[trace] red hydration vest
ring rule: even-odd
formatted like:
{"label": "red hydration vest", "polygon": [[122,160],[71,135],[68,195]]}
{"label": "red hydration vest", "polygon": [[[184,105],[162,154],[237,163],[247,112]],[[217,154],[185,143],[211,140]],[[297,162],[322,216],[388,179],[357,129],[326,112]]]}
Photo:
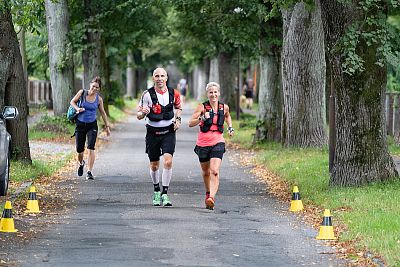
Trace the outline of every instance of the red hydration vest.
{"label": "red hydration vest", "polygon": [[211,117],[205,120],[203,125],[199,127],[202,132],[208,132],[213,124],[214,124],[213,121],[214,115],[218,116],[216,125],[218,126],[218,131],[222,133],[223,133],[224,129],[224,119],[225,115],[224,110],[224,104],[219,102],[218,103],[218,109],[217,113],[214,113],[214,112],[209,102],[210,101],[207,101],[203,103],[203,104],[205,112],[209,112]]}

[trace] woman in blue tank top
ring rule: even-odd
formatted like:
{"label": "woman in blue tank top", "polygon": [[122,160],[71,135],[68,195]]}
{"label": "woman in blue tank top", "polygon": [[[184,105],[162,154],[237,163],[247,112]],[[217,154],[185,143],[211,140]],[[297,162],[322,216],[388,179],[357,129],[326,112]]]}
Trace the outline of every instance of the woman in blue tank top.
{"label": "woman in blue tank top", "polygon": [[[110,136],[110,128],[107,116],[105,112],[102,97],[98,94],[101,88],[101,77],[95,77],[90,84],[90,89],[86,91],[82,89],[78,91],[70,103],[74,107],[78,114],[76,121],[75,135],[76,141],[76,150],[78,154],[78,160],[79,164],[78,171],[78,176],[82,176],[85,164],[84,157],[85,143],[87,138],[87,149],[89,150],[88,161],[88,165],[86,179],[90,180],[94,179],[92,172],[95,159],[95,145],[97,138],[98,129],[97,120],[97,110],[98,108],[104,122],[107,136]],[[83,102],[80,106],[76,105],[83,93]]]}

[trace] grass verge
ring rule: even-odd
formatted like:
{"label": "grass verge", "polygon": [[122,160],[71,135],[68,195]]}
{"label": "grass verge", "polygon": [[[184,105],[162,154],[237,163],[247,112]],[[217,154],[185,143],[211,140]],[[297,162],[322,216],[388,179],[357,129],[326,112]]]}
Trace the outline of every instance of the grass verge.
{"label": "grass verge", "polygon": [[[341,223],[339,234],[339,240],[343,243],[351,243],[353,247],[364,254],[377,254],[382,256],[388,266],[400,266],[400,258],[399,250],[400,242],[400,197],[398,193],[400,189],[400,180],[383,183],[379,183],[358,187],[343,188],[329,187],[328,149],[298,149],[282,148],[280,144],[275,143],[261,144],[253,144],[254,122],[255,118],[248,118],[247,123],[240,127],[240,123],[235,121],[234,126],[237,130],[232,142],[243,148],[251,148],[256,150],[256,161],[281,178],[288,185],[286,189],[289,197],[293,184],[299,187],[304,206],[314,206],[323,209],[330,209],[333,217],[333,224],[336,228]],[[389,149],[392,154],[399,154],[400,150],[396,145],[390,143]],[[346,255],[353,260],[357,259],[360,255],[351,252]],[[368,251],[373,253],[364,253]]]}

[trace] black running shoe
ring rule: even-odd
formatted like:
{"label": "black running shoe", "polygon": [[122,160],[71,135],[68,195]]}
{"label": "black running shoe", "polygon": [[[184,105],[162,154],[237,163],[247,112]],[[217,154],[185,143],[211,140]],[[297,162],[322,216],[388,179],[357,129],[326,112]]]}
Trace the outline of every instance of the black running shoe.
{"label": "black running shoe", "polygon": [[88,180],[94,180],[94,178],[90,170],[89,172],[88,170],[86,178]]}
{"label": "black running shoe", "polygon": [[82,176],[83,175],[83,171],[85,163],[84,159],[78,168],[78,173],[77,171],[78,175],[78,176]]}

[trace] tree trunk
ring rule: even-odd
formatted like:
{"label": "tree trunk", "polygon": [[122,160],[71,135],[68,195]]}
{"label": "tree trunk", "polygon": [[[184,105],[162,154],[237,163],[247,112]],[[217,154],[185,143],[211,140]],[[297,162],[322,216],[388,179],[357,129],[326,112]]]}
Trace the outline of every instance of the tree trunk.
{"label": "tree trunk", "polygon": [[258,122],[256,128],[255,141],[280,141],[282,106],[282,100],[280,66],[280,53],[275,48],[275,53],[270,53],[267,55],[260,57],[259,102],[259,109]]}
{"label": "tree trunk", "polygon": [[111,74],[110,67],[110,63],[107,56],[106,49],[106,45],[104,41],[101,41],[100,54],[100,59],[101,67],[103,75],[102,80],[103,83],[101,93],[103,100],[104,108],[106,113],[108,117],[110,116],[109,111],[109,104],[111,88],[111,83],[110,78]]}
{"label": "tree trunk", "polygon": [[394,141],[398,146],[400,143],[400,97],[399,95],[395,95],[394,110],[394,131],[393,138],[394,136]]}
{"label": "tree trunk", "polygon": [[194,67],[193,74],[193,88],[194,98],[198,101],[203,101],[205,98],[205,89],[207,81],[205,72],[204,67],[203,65],[197,65]]}
{"label": "tree trunk", "polygon": [[237,86],[235,81],[235,77],[237,73],[237,62],[232,54],[223,52],[218,55],[219,71],[219,76],[221,91],[221,101],[229,105],[231,113],[236,109],[236,93],[235,89]]}
{"label": "tree trunk", "polygon": [[211,64],[209,57],[207,57],[203,59],[203,63],[205,78],[205,83],[207,84],[210,79],[210,72],[211,68],[210,64]]}
{"label": "tree trunk", "polygon": [[215,82],[219,83],[219,71],[218,58],[214,58],[210,60],[210,69],[209,82]]}
{"label": "tree trunk", "polygon": [[87,32],[86,35],[87,36],[86,43],[86,48],[82,52],[82,60],[84,68],[84,88],[88,91],[90,82],[94,77],[99,76],[103,74],[101,70],[101,33],[97,32]]}
{"label": "tree trunk", "polygon": [[[373,44],[367,45],[366,40],[359,38],[356,50],[358,54],[364,61],[364,71],[359,71],[352,75],[346,74],[342,68],[344,61],[343,52],[338,49],[330,49],[329,54],[329,62],[332,71],[333,83],[336,93],[336,143],[333,167],[330,180],[330,185],[341,186],[359,185],[376,181],[384,181],[398,176],[394,163],[388,151],[386,136],[384,106],[386,82],[386,66],[382,67],[377,65],[377,45]],[[350,25],[356,21],[363,21],[366,15],[362,9],[356,9],[356,0],[349,4],[344,4],[331,0],[321,0],[325,32],[325,40],[328,48],[334,48],[341,39]],[[365,24],[364,27],[373,27]],[[367,30],[378,30],[371,28]],[[374,11],[378,13],[378,8]],[[384,5],[380,3],[376,5]]]}
{"label": "tree trunk", "polygon": [[21,55],[22,63],[24,74],[24,78],[26,83],[28,82],[27,69],[27,65],[26,46],[25,28],[21,27],[19,32],[18,35],[20,50]]}
{"label": "tree trunk", "polygon": [[127,56],[127,64],[126,77],[127,75],[126,83],[127,93],[126,91],[126,96],[130,98],[134,98],[136,96],[135,77],[134,65],[133,54],[131,50],[129,50]]}
{"label": "tree trunk", "polygon": [[53,106],[54,115],[60,116],[64,115],[68,109],[69,103],[75,92],[74,85],[73,56],[71,46],[68,39],[69,25],[69,16],[67,0],[60,0],[56,2],[49,0],[45,0],[46,17],[46,21],[48,33],[49,58],[50,72],[50,77],[52,90]]}
{"label": "tree trunk", "polygon": [[3,7],[5,8],[0,10],[0,106],[7,105],[13,105],[17,107],[19,112],[19,117],[15,120],[7,121],[7,128],[12,137],[12,148],[16,159],[31,163],[31,159],[29,146],[28,135],[27,116],[28,112],[27,99],[27,85],[24,78],[24,74],[17,36],[13,24],[10,9],[7,7]]}
{"label": "tree trunk", "polygon": [[[102,45],[101,38],[101,34],[98,28],[94,25],[89,25],[85,32],[86,38],[85,49],[83,49],[82,54],[82,62],[84,67],[84,71],[83,80],[84,89],[89,90],[90,81],[95,77],[99,75],[102,79],[103,71],[101,68],[102,64],[101,53],[102,53],[101,49]],[[98,15],[98,6],[93,4],[91,0],[84,0],[85,13],[86,19],[88,19],[97,15]]]}
{"label": "tree trunk", "polygon": [[141,96],[143,91],[148,89],[147,78],[147,70],[145,69],[139,68],[141,69],[137,69],[137,73],[136,86],[138,89],[137,91],[139,91],[139,96]]}
{"label": "tree trunk", "polygon": [[323,34],[319,0],[315,0],[315,10],[309,11],[303,2],[295,4],[293,8],[289,9],[283,11],[283,24],[284,32],[282,54],[282,82],[284,98],[284,110],[283,131],[284,135],[282,135],[284,145],[288,146],[309,147],[323,147],[327,142],[327,137],[325,131],[325,66]]}

